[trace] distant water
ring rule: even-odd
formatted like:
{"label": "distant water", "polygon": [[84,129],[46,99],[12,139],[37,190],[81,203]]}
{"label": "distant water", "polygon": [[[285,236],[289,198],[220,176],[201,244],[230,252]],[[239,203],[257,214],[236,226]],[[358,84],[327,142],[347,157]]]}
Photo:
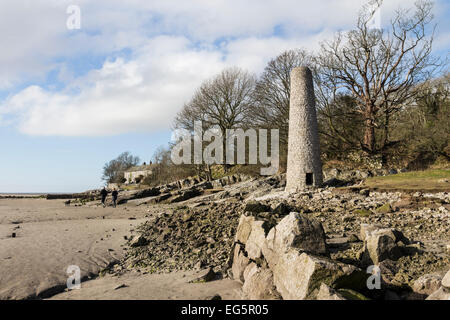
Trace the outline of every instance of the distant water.
{"label": "distant water", "polygon": [[49,193],[6,193],[0,192],[0,198],[12,198],[16,197],[23,198],[29,197],[30,198],[39,197],[47,194]]}

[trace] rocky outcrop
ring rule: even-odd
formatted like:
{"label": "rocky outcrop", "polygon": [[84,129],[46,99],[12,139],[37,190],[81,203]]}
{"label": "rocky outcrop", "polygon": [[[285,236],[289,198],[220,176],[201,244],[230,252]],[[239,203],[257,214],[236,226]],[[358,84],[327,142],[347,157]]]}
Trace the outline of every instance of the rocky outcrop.
{"label": "rocky outcrop", "polygon": [[[437,286],[432,282],[423,281],[422,293],[412,291],[413,284],[425,274],[441,271],[449,265],[448,247],[450,230],[449,195],[445,193],[431,194],[420,193],[405,195],[399,192],[391,193],[377,192],[359,188],[336,189],[326,188],[290,194],[286,194],[283,187],[284,183],[282,176],[260,179],[251,179],[222,187],[213,194],[214,189],[198,189],[203,193],[180,203],[157,205],[159,214],[136,231],[149,241],[145,246],[131,247],[121,266],[138,268],[144,272],[165,272],[175,270],[210,267],[241,282],[245,288],[244,296],[251,298],[320,299],[326,296],[334,299],[334,293],[346,299],[424,299],[433,290]],[[368,290],[364,278],[368,276],[365,268],[376,263],[381,269],[381,290]],[[136,200],[143,203],[167,194],[172,196],[181,191],[176,187],[157,196]],[[442,286],[438,288],[441,295],[447,290]],[[194,184],[182,190],[199,187]],[[377,210],[385,205],[386,210]],[[402,205],[403,199],[408,204]]]}
{"label": "rocky outcrop", "polygon": [[321,223],[308,218],[303,214],[293,212],[284,218],[273,228],[268,232],[266,243],[266,249],[263,253],[270,264],[276,264],[277,262],[278,252],[286,252],[293,248],[305,252],[318,255],[326,255],[327,253],[325,234]]}
{"label": "rocky outcrop", "polygon": [[[256,299],[262,297],[290,299],[315,299],[318,295],[322,283],[332,288],[345,288],[358,289],[363,286],[366,276],[359,268],[329,259],[324,230],[321,224],[303,214],[291,212],[272,227],[273,221],[267,218],[242,215],[237,229],[236,240],[232,269],[234,279],[244,282],[243,289],[245,295]],[[242,272],[245,264],[247,265]]]}
{"label": "rocky outcrop", "polygon": [[150,188],[148,189],[138,190],[128,191],[124,191],[119,193],[117,204],[123,204],[130,200],[135,199],[140,199],[159,195],[161,191],[157,188]]}
{"label": "rocky outcrop", "polygon": [[296,250],[292,249],[287,252],[281,254],[276,265],[272,267],[274,275],[274,282],[283,299],[294,300],[315,299],[322,282],[332,287],[340,288],[346,285],[356,286],[360,289],[364,283],[365,277],[361,270],[356,267],[336,262],[324,257],[319,257],[304,253],[300,253]]}
{"label": "rocky outcrop", "polygon": [[277,300],[281,298],[275,287],[273,280],[273,274],[271,270],[267,268],[262,268],[258,267],[255,263],[250,263],[247,268],[245,275],[245,281],[242,290],[245,298],[251,300]]}

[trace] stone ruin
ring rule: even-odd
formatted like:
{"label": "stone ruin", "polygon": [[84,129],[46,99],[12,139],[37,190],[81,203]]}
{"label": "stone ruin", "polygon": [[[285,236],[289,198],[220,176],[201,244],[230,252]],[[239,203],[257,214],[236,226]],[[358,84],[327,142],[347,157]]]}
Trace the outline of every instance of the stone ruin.
{"label": "stone ruin", "polygon": [[292,70],[291,75],[291,88],[290,99],[288,156],[287,171],[287,180],[286,191],[291,192],[299,191],[311,187],[319,187],[322,183],[322,166],[320,158],[320,150],[317,119],[315,107],[315,100],[313,80],[311,70],[306,67],[297,67]]}

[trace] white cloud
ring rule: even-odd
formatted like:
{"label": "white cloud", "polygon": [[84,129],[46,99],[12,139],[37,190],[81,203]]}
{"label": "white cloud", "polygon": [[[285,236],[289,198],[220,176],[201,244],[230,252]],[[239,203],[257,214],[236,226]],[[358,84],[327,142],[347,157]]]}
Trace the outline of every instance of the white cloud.
{"label": "white cloud", "polygon": [[[15,125],[23,133],[31,135],[59,135],[80,136],[109,135],[137,131],[168,129],[174,116],[201,82],[227,66],[236,65],[257,73],[261,71],[269,59],[286,49],[299,48],[317,49],[320,41],[330,37],[335,31],[352,26],[363,0],[319,0],[312,3],[308,0],[286,0],[282,1],[252,0],[246,1],[212,0],[173,1],[159,0],[150,1],[130,0],[125,3],[118,0],[59,0],[33,1],[18,0],[0,3],[0,36],[8,45],[0,51],[0,90],[10,89],[10,96],[0,103],[0,122]],[[68,68],[67,61],[80,56],[102,55],[110,56],[101,67],[78,77]],[[82,16],[82,30],[73,32],[66,29],[66,7],[70,4],[80,4]],[[40,85],[48,71],[58,69],[57,78],[67,85],[58,91],[50,85]],[[386,1],[382,14],[382,20],[388,20],[392,12],[400,5],[412,5],[409,0]],[[132,52],[128,58],[114,58],[114,52],[127,48]],[[448,44],[448,33],[439,35],[440,43]],[[32,83],[20,92],[14,89],[17,84]],[[275,29],[282,31],[274,34]]]}
{"label": "white cloud", "polygon": [[149,41],[146,47],[139,50],[138,56],[127,62],[120,58],[105,62],[101,69],[92,71],[84,77],[77,79],[64,92],[51,92],[37,86],[31,86],[6,100],[3,105],[3,113],[18,113],[17,124],[21,132],[32,135],[57,135],[84,136],[117,134],[135,131],[167,129],[176,113],[195,88],[206,76],[219,72],[225,66],[217,52],[201,51],[189,48],[189,40],[179,37],[158,37]]}

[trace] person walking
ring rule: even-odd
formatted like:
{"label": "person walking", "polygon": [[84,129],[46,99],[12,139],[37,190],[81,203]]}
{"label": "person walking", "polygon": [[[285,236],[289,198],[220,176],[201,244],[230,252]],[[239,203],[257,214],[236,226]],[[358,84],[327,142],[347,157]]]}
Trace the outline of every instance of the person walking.
{"label": "person walking", "polygon": [[104,208],[106,207],[106,203],[105,203],[108,192],[107,191],[105,188],[104,186],[100,193],[101,197],[101,201]]}
{"label": "person walking", "polygon": [[113,193],[112,191],[113,207],[115,208],[117,203],[118,193],[118,192],[114,187]]}

